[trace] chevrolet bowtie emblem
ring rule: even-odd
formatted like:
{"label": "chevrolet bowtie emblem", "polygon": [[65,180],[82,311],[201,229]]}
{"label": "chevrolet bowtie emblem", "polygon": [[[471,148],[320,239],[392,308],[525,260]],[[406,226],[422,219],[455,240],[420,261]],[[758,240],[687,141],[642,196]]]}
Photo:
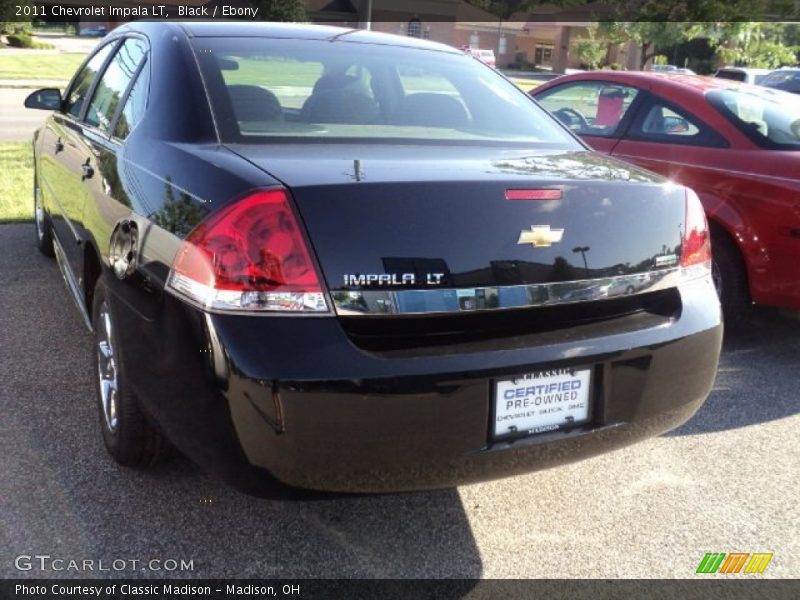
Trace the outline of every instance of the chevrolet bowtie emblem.
{"label": "chevrolet bowtie emblem", "polygon": [[523,230],[520,234],[517,245],[530,244],[534,247],[549,247],[553,244],[561,241],[564,233],[564,229],[553,229],[548,225],[533,225],[530,230]]}

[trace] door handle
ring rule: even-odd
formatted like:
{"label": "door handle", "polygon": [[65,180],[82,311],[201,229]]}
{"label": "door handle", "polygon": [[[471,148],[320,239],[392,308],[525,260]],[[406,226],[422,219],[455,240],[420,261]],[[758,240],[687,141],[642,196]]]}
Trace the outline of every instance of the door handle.
{"label": "door handle", "polygon": [[87,158],[86,162],[81,165],[82,171],[82,180],[88,179],[92,177],[94,173],[94,169],[92,167],[88,158]]}
{"label": "door handle", "polygon": [[63,151],[64,147],[60,137],[59,137],[54,146],[55,152],[56,154],[62,151]]}

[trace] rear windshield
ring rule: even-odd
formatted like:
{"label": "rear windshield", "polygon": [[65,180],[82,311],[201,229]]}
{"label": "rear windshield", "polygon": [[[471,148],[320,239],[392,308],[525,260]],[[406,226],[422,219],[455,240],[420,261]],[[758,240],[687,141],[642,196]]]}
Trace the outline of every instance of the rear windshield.
{"label": "rear windshield", "polygon": [[770,87],[775,87],[795,92],[800,91],[800,70],[778,70],[770,73],[761,80],[760,84]]}
{"label": "rear windshield", "polygon": [[719,70],[715,75],[715,77],[743,82],[746,80],[746,73],[742,71],[734,70]]}
{"label": "rear windshield", "polygon": [[283,137],[296,141],[332,138],[381,141],[402,140],[517,143],[581,149],[580,144],[518,88],[491,69],[463,54],[355,42],[254,38],[196,38],[194,44],[223,141],[248,143],[271,142]]}
{"label": "rear windshield", "polygon": [[755,87],[743,87],[739,89],[726,89],[714,90],[707,93],[707,99],[721,114],[759,146],[772,149],[789,150],[800,150],[800,97],[781,91]]}

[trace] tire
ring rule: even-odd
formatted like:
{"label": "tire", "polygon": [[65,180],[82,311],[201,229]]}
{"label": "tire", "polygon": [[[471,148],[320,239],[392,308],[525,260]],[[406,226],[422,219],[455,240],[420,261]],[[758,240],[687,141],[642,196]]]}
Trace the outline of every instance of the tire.
{"label": "tire", "polygon": [[41,203],[41,199],[34,177],[34,219],[37,247],[42,254],[51,258],[55,255],[53,246],[52,227],[48,216]]}
{"label": "tire", "polygon": [[712,266],[714,281],[721,303],[726,325],[735,327],[744,323],[748,320],[752,312],[752,302],[750,298],[746,267],[738,248],[730,237],[726,234],[717,230],[712,232],[712,243],[713,261]]}
{"label": "tire", "polygon": [[122,465],[134,467],[153,466],[172,455],[171,447],[164,437],[153,426],[142,412],[126,376],[124,353],[115,323],[115,304],[105,285],[101,276],[96,285],[93,297],[92,316],[94,327],[95,350],[94,355],[96,386],[96,395],[103,441],[108,452],[116,462]]}

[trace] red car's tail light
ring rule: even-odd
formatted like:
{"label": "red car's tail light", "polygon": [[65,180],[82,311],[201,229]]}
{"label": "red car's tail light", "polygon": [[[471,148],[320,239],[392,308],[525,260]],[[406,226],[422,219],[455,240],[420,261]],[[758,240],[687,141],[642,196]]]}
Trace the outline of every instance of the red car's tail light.
{"label": "red car's tail light", "polygon": [[710,233],[702,204],[695,192],[686,188],[685,229],[682,244],[682,251],[680,263],[683,268],[692,267],[696,265],[703,265],[710,268],[711,252]]}
{"label": "red car's tail light", "polygon": [[687,282],[698,280],[704,280],[711,286],[712,261],[710,233],[702,204],[696,194],[686,187],[685,214],[685,219],[680,260],[680,271],[682,281]]}
{"label": "red car's tail light", "polygon": [[255,192],[213,214],[194,229],[182,244],[175,258],[167,283],[171,289],[207,309],[218,310],[324,312],[328,310],[324,291],[286,190],[278,188]]}

